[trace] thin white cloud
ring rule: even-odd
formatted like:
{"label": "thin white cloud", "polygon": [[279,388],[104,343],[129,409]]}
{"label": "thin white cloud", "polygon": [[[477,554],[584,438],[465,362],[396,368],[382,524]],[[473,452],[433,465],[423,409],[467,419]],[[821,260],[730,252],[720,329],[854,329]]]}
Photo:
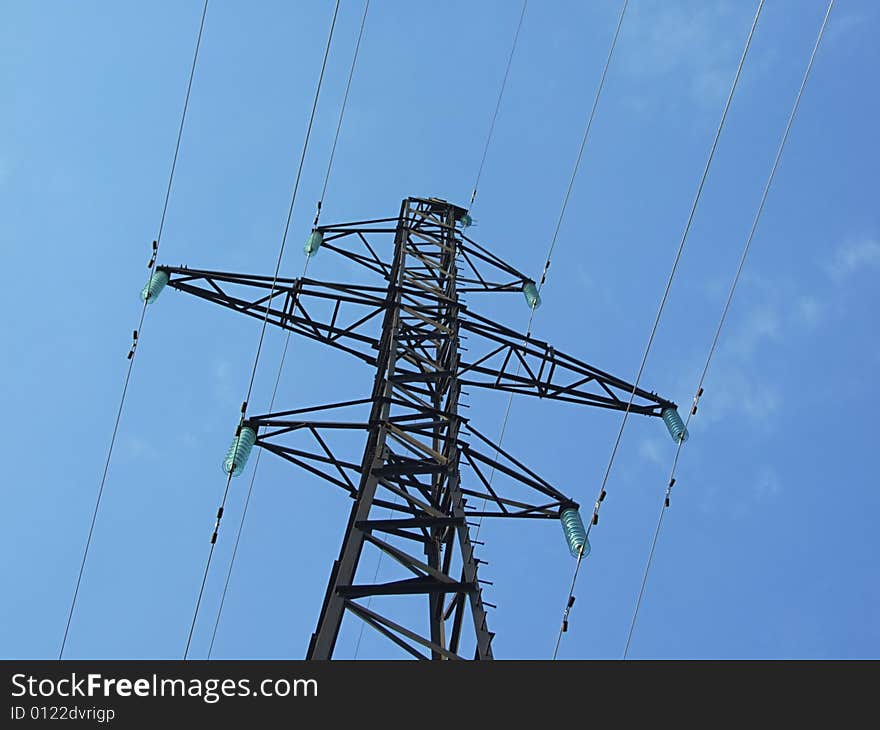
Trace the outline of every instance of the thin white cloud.
{"label": "thin white cloud", "polygon": [[706,381],[704,398],[697,417],[692,420],[692,426],[698,429],[710,426],[721,421],[745,421],[748,425],[764,429],[769,428],[779,411],[781,400],[778,389],[761,375],[761,368],[752,364],[723,364],[714,362]]}
{"label": "thin white cloud", "polygon": [[[840,12],[835,13],[826,33],[826,42],[830,45],[851,45],[857,40],[871,38],[871,26],[873,19],[870,14],[861,10],[855,10],[846,7],[847,12]],[[876,15],[876,8],[871,9]]]}
{"label": "thin white cloud", "polygon": [[765,464],[751,475],[743,475],[736,497],[734,502],[719,500],[715,503],[709,502],[704,506],[713,511],[725,510],[730,517],[737,521],[749,518],[753,512],[778,496],[783,491],[783,484],[776,470],[771,466]]}
{"label": "thin white cloud", "polygon": [[[834,250],[823,266],[834,283],[823,293],[821,287],[815,287],[805,293],[803,287],[784,277],[750,274],[742,281],[727,329],[722,334],[718,357],[713,362],[707,381],[707,396],[694,425],[698,428],[729,418],[745,418],[762,429],[770,426],[781,405],[780,391],[767,378],[761,365],[760,357],[767,347],[779,347],[788,336],[809,332],[813,337],[816,330],[841,314],[840,291],[848,278],[866,270],[877,270],[880,266],[880,239],[868,236],[853,239]],[[706,296],[715,298],[717,286],[713,286]],[[747,306],[745,314],[738,314],[738,307]],[[683,387],[693,387],[688,383],[683,383]]]}
{"label": "thin white cloud", "polygon": [[761,305],[753,307],[748,313],[742,324],[729,337],[726,349],[734,354],[741,360],[749,360],[765,342],[779,340],[783,331],[782,317],[775,303],[767,302]]}
{"label": "thin white cloud", "polygon": [[[691,429],[701,430],[723,421],[740,421],[744,427],[756,428],[762,431],[772,428],[781,405],[781,396],[778,387],[769,379],[761,365],[760,357],[765,348],[777,345],[784,340],[786,332],[803,318],[814,315],[818,318],[819,304],[798,301],[797,306],[804,311],[795,311],[795,297],[781,284],[762,277],[750,276],[743,281],[742,289],[738,294],[740,306],[747,305],[744,315],[740,314],[735,303],[704,385],[706,391],[697,415],[692,421]],[[703,351],[694,354],[694,368],[683,369],[680,392],[691,393],[705,357]]]}
{"label": "thin white cloud", "polygon": [[838,281],[864,269],[872,269],[880,267],[880,240],[866,237],[852,240],[840,247],[835,253],[827,268],[831,277]]}
{"label": "thin white cloud", "polygon": [[213,363],[213,383],[216,399],[223,401],[235,401],[236,397],[232,385],[232,381],[231,374],[232,370],[231,363],[227,360],[223,359],[219,359]]}
{"label": "thin white cloud", "polygon": [[152,461],[159,458],[159,451],[151,442],[144,438],[135,434],[130,434],[125,437],[124,442],[125,450],[129,457],[138,460],[147,460]]}
{"label": "thin white cloud", "polygon": [[[676,7],[665,1],[661,2],[640,2],[631,9],[627,32],[637,52],[621,56],[622,70],[633,79],[648,82],[651,89],[657,79],[675,77],[675,88],[683,91],[700,104],[714,106],[726,95],[731,79],[731,55],[735,56],[730,25],[736,14],[731,3],[700,4],[688,7]],[[637,106],[647,106],[645,95],[641,94]],[[668,100],[669,92],[666,88],[663,98]]]}
{"label": "thin white cloud", "polygon": [[782,490],[782,483],[776,470],[770,466],[766,465],[759,469],[758,473],[752,482],[753,488],[753,494],[757,502],[765,502],[777,496]]}
{"label": "thin white cloud", "polygon": [[798,297],[796,304],[796,315],[799,322],[809,328],[815,328],[824,320],[826,307],[816,296],[810,295]]}
{"label": "thin white cloud", "polygon": [[669,448],[664,448],[667,444],[658,438],[644,438],[639,447],[640,456],[646,461],[653,464],[669,464]]}

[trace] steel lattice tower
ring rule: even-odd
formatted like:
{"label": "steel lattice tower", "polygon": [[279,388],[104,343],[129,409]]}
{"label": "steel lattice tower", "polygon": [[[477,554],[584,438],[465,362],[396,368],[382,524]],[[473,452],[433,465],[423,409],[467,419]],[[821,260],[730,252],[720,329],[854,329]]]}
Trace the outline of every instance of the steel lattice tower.
{"label": "steel lattice tower", "polygon": [[[564,509],[578,505],[479,432],[460,412],[462,386],[481,387],[616,410],[626,410],[633,385],[471,311],[460,298],[461,294],[522,292],[531,280],[466,236],[461,228],[468,211],[440,199],[407,198],[398,217],[319,227],[321,246],[356,263],[378,279],[377,285],[322,282],[307,278],[273,280],[269,277],[175,267],[157,267],[169,277],[167,285],[351,354],[376,369],[370,398],[246,417],[244,424],[258,434],[255,444],[347,491],[353,501],[338,559],[334,562],[316,629],[309,644],[307,659],[331,659],[344,615],[351,612],[414,657],[436,659],[492,659],[492,634],[488,628],[468,519],[478,517],[558,519]],[[400,572],[401,578],[381,583],[365,580],[358,570],[365,548],[381,551]],[[332,444],[334,433],[364,431],[367,439],[360,462],[344,458]],[[657,417],[676,404],[637,388],[630,412]],[[428,618],[413,629],[402,622],[419,613],[403,611],[402,602],[420,597]],[[390,261],[380,255],[392,234],[394,245]],[[504,478],[504,488],[493,482],[492,473]],[[367,607],[370,596],[383,606]]]}

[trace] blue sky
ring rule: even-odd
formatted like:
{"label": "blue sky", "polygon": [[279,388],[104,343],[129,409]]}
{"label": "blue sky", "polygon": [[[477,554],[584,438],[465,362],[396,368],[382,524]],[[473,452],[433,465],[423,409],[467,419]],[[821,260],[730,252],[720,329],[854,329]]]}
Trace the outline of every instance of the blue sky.
{"label": "blue sky", "polygon": [[[876,131],[879,9],[870,1],[840,0],[828,28],[686,445],[630,654],[634,658],[875,657],[880,654],[876,450],[878,272],[880,268]],[[3,418],[4,470],[0,519],[0,657],[56,657],[110,435],[163,196],[202,3],[7,3],[0,33],[0,210]],[[756,3],[668,2],[632,0],[535,320],[535,335],[620,377],[633,379]],[[247,384],[260,324],[168,290],[149,311],[66,654],[70,657],[181,657],[224,478],[220,468]],[[333,3],[215,2],[209,11],[160,257],[161,263],[269,274],[274,266]],[[467,204],[519,10],[516,2],[373,0],[322,218],[326,222],[395,215],[404,196],[428,194]],[[642,383],[679,403],[688,403],[822,15],[822,0],[767,0]],[[475,237],[521,270],[539,274],[617,16],[618,2],[531,2],[474,210]],[[263,458],[215,649],[215,657],[303,657],[348,513],[347,498],[268,455]],[[560,657],[620,657],[674,448],[660,420],[632,418],[624,435]],[[550,658],[573,566],[558,525],[494,522],[481,532],[497,657]],[[619,423],[619,414],[523,399],[515,401],[504,445],[561,489],[588,505],[597,491]],[[296,277],[323,176],[362,9],[360,2],[343,1],[282,272]],[[373,379],[367,367],[295,339],[276,404],[289,408],[366,395]],[[247,482],[235,479],[192,654],[204,657]],[[283,339],[270,331],[252,399],[254,413],[266,410]],[[470,414],[480,431],[497,435],[506,399],[500,395],[472,393]],[[497,319],[524,329],[529,311],[518,296],[483,305]],[[323,251],[308,273],[326,280],[346,279],[351,269]],[[367,630],[360,657],[397,657],[396,648]],[[336,656],[352,657],[359,625],[346,622]]]}

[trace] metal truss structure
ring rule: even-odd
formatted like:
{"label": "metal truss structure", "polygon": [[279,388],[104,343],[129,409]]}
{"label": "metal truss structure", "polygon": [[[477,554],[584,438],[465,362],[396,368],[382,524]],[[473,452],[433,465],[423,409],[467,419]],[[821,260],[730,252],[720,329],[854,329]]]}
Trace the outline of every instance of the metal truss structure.
{"label": "metal truss structure", "polygon": [[[307,652],[307,659],[331,659],[345,613],[352,613],[412,656],[422,659],[493,658],[492,640],[481,590],[469,519],[488,517],[558,519],[562,510],[578,505],[477,430],[460,412],[459,397],[465,385],[625,411],[634,386],[539,341],[480,316],[460,300],[462,293],[520,293],[531,280],[465,235],[462,222],[468,211],[440,199],[404,199],[398,217],[319,227],[323,247],[366,269],[377,281],[376,285],[323,282],[308,278],[285,279],[187,268],[158,267],[169,275],[169,286],[345,352],[369,364],[375,372],[372,394],[365,399],[251,416],[244,422],[257,432],[256,445],[346,491],[353,500],[338,559],[334,562],[318,622]],[[381,551],[400,573],[400,578],[384,582],[366,581],[358,568],[365,549]],[[655,417],[675,404],[650,392],[635,388],[631,412]],[[361,459],[343,457],[332,444],[337,433],[363,431],[367,439]],[[418,627],[406,626],[397,602],[427,599],[427,616]],[[392,235],[394,243],[390,259],[382,256]],[[492,482],[495,473],[503,478],[504,487]]]}

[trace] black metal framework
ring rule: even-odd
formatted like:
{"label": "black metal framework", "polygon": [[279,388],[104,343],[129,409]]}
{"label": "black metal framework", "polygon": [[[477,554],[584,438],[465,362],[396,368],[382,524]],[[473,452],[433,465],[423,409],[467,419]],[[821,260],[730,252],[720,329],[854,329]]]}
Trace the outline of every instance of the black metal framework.
{"label": "black metal framework", "polygon": [[[255,444],[345,490],[353,501],[340,552],[333,566],[307,659],[331,659],[344,615],[351,612],[417,659],[463,659],[466,624],[473,630],[473,658],[492,659],[492,634],[489,630],[468,519],[476,516],[557,519],[564,508],[578,505],[474,428],[459,412],[461,387],[474,386],[618,410],[626,409],[633,385],[469,310],[459,297],[466,292],[521,292],[528,278],[462,233],[460,223],[467,210],[436,198],[403,200],[399,217],[320,227],[324,248],[348,259],[384,280],[377,286],[323,282],[306,278],[273,280],[269,277],[161,266],[170,275],[169,286],[245,314],[351,354],[376,369],[373,390],[369,398],[247,417],[246,423],[259,434]],[[400,578],[380,583],[365,581],[358,571],[364,549],[381,551],[400,572]],[[344,459],[333,444],[333,433],[363,430],[367,439],[361,460]],[[427,597],[427,619],[416,629],[403,624],[393,603]],[[653,416],[676,404],[637,388],[631,412]],[[376,238],[394,236],[393,256],[389,262],[378,253],[383,250]],[[504,487],[492,482],[492,474],[503,476]],[[460,343],[468,336],[467,358]],[[369,417],[352,418],[354,410]],[[375,597],[376,607],[363,601]]]}

